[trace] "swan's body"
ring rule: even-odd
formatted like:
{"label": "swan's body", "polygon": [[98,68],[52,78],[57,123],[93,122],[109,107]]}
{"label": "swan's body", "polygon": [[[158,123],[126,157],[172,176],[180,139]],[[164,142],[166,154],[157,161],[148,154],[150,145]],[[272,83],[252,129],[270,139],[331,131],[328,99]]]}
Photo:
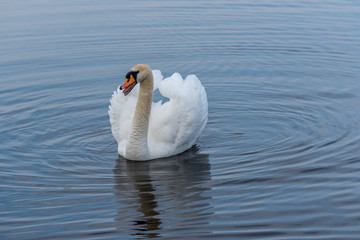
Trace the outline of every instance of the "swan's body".
{"label": "swan's body", "polygon": [[[114,92],[110,102],[109,111],[112,133],[118,143],[118,154],[130,160],[147,160],[158,158],[167,157],[181,153],[193,146],[196,140],[206,125],[208,114],[208,104],[205,90],[198,79],[195,75],[189,75],[184,81],[178,72],[167,78],[164,81],[160,71],[156,70],[152,71],[146,64],[141,64],[133,67],[127,75],[127,80],[118,90]],[[170,100],[162,104],[162,100],[156,103],[152,103],[153,93],[157,88],[162,95]],[[135,86],[138,81],[140,86]]]}

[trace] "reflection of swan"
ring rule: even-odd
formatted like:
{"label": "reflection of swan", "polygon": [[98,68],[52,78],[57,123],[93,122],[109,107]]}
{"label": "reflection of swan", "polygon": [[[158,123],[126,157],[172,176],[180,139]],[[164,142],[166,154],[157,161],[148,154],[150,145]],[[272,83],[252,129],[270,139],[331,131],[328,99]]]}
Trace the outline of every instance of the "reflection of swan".
{"label": "reflection of swan", "polygon": [[207,230],[208,226],[208,218],[212,213],[212,209],[210,205],[211,196],[206,196],[206,192],[210,190],[207,183],[210,181],[210,165],[208,161],[208,155],[201,154],[197,154],[197,149],[194,147],[182,154],[164,159],[160,159],[152,161],[138,162],[127,161],[122,158],[118,160],[114,170],[115,180],[114,192],[116,196],[119,205],[116,220],[118,222],[119,230],[125,234],[138,235],[150,238],[160,236],[166,237],[167,233],[179,231],[179,225],[186,229],[202,229],[203,233],[212,230]]}
{"label": "reflection of swan", "polygon": [[[183,152],[193,146],[197,138],[205,126],[208,114],[208,106],[206,93],[198,78],[194,75],[189,75],[184,81],[178,72],[174,74],[169,78],[163,80],[160,71],[152,71],[148,65],[141,64],[133,67],[126,76],[127,80],[112,96],[109,111],[112,132],[118,143],[118,154],[128,159],[133,160],[147,160],[151,159],[171,156]],[[160,101],[156,103],[152,103],[153,91],[158,88],[162,96],[171,99],[164,103]],[[140,86],[140,90],[134,87],[138,82]],[[123,94],[118,90],[123,90]]]}
{"label": "reflection of swan", "polygon": [[[121,168],[126,167],[127,173],[132,176],[126,182],[122,181],[117,183],[116,188],[120,191],[117,193],[122,193],[127,188],[124,188],[123,184],[131,184],[131,191],[129,188],[128,192],[136,191],[135,199],[131,196],[126,196],[126,194],[118,195],[122,202],[129,200],[138,203],[134,207],[132,215],[136,215],[136,211],[142,215],[141,217],[131,219],[130,221],[135,231],[134,235],[142,235],[151,238],[155,237],[159,235],[157,230],[160,230],[161,220],[156,216],[160,214],[155,210],[158,205],[154,193],[155,189],[152,185],[148,170],[149,169],[147,164],[136,163],[128,161],[129,162],[125,162],[124,159],[119,159],[116,168],[114,172],[119,178],[119,175],[123,169]],[[124,216],[119,213],[118,221],[124,220]],[[128,205],[125,209],[129,209]],[[127,164],[125,166],[120,164]],[[116,180],[120,180],[118,177]]]}

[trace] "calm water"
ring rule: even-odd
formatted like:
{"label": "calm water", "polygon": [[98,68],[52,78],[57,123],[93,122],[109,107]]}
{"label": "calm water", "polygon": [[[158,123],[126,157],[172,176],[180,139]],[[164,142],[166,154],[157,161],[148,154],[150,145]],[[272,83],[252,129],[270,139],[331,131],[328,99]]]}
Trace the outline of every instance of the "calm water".
{"label": "calm water", "polygon": [[[150,238],[175,239],[360,239],[360,3],[356,1],[274,1],[226,0],[204,1],[85,1],[5,0],[0,3],[0,217],[0,239],[135,239]],[[209,121],[195,148],[179,156],[147,162],[131,162],[117,156],[117,145],[111,134],[107,111],[111,94],[123,80],[127,69],[138,63],[146,63],[168,76],[177,71],[184,76],[194,73],[201,79],[207,91],[209,103]]]}

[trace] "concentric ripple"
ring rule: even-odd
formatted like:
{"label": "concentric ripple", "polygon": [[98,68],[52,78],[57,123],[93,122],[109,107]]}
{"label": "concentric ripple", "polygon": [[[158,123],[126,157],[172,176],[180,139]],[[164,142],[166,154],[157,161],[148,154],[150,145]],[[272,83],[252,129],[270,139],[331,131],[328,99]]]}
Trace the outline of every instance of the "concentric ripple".
{"label": "concentric ripple", "polygon": [[[360,122],[359,13],[360,5],[355,1],[214,1],[138,1],[131,4],[124,1],[67,1],[1,1],[0,74],[0,239],[143,239],[147,238],[184,239],[358,239],[360,234]],[[107,112],[111,94],[124,79],[126,71],[137,63],[147,63],[154,69],[160,69],[165,77],[177,72],[183,75],[196,74],[205,86],[209,102],[209,121],[196,146],[179,156],[147,162],[131,162],[117,156],[117,143],[112,136]]]}

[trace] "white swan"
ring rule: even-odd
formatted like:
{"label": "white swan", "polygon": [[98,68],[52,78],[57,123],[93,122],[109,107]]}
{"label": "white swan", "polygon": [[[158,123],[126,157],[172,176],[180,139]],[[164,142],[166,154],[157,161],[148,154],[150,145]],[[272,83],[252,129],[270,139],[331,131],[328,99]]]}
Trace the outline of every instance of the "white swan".
{"label": "white swan", "polygon": [[[139,64],[130,69],[126,76],[127,81],[114,92],[110,101],[109,112],[112,133],[118,144],[118,154],[130,160],[147,160],[158,158],[167,157],[181,153],[193,146],[197,138],[205,127],[208,116],[208,104],[205,90],[198,78],[194,75],[188,75],[184,81],[179,73],[174,73],[171,77],[164,79],[159,70],[152,71],[148,65],[144,64]],[[157,89],[165,97],[170,100],[164,103],[160,101],[156,103],[152,103],[153,93]],[[136,86],[139,82],[140,88]]]}

